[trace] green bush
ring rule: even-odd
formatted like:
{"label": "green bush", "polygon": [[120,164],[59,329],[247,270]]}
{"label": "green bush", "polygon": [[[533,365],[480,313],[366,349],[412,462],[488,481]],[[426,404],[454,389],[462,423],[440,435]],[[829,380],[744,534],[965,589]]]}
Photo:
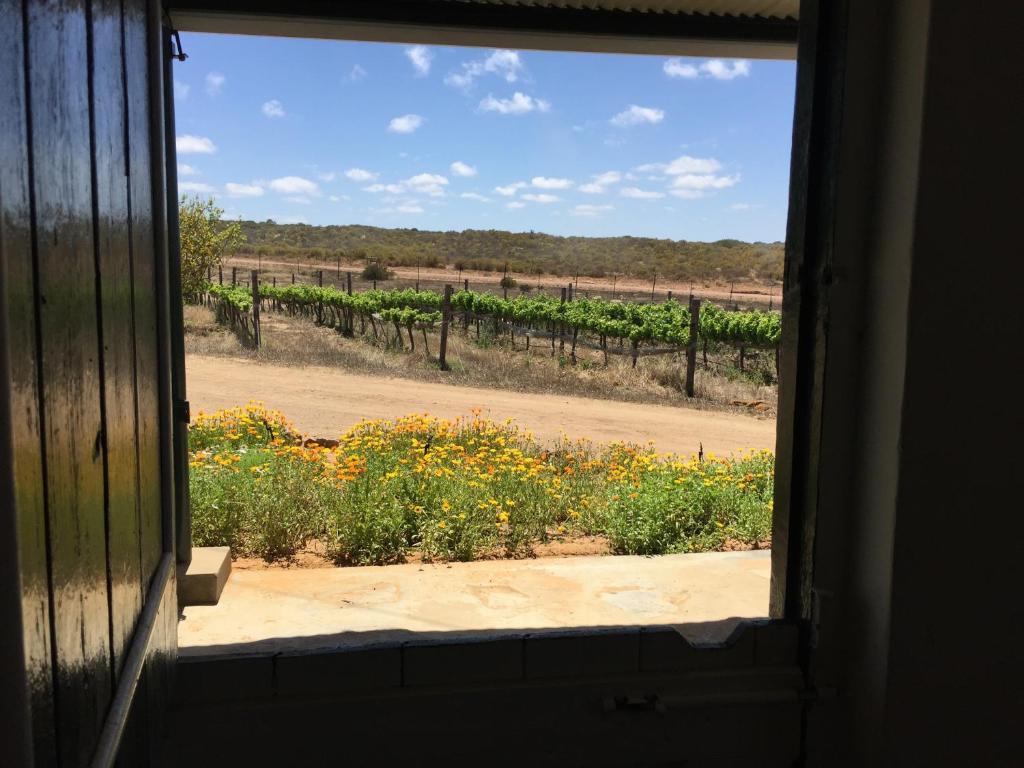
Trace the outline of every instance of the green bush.
{"label": "green bush", "polygon": [[474,417],[449,421],[418,414],[393,421],[362,422],[341,437],[336,447],[307,446],[280,414],[252,405],[197,417],[190,433],[190,487],[195,545],[229,545],[236,554],[272,558],[290,555],[314,538],[323,543],[329,556],[340,562],[363,565],[400,562],[415,550],[426,560],[470,560],[492,555],[520,556],[529,554],[536,543],[559,537],[586,534],[606,534],[615,553],[644,554],[717,550],[731,543],[758,546],[770,538],[774,459],[769,451],[751,452],[735,457],[680,458],[622,444],[597,449],[585,441],[566,441],[546,447],[512,425]]}
{"label": "green bush", "polygon": [[371,262],[362,270],[361,275],[362,279],[369,281],[386,281],[392,278],[394,273],[385,265],[378,262]]}

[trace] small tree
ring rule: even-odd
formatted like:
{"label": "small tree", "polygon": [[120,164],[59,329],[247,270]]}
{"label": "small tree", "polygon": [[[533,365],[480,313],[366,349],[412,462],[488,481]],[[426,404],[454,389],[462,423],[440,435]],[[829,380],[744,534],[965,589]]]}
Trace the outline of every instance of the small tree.
{"label": "small tree", "polygon": [[375,261],[368,264],[361,273],[364,280],[381,281],[385,281],[391,278],[393,273],[384,265]]}
{"label": "small tree", "polygon": [[514,277],[506,273],[500,280],[500,286],[503,288],[510,289],[516,287],[517,283]]}
{"label": "small tree", "polygon": [[194,297],[202,293],[208,271],[218,268],[225,256],[246,242],[239,223],[222,221],[223,209],[217,207],[212,199],[183,196],[179,203],[179,233],[181,252],[181,264],[182,296]]}

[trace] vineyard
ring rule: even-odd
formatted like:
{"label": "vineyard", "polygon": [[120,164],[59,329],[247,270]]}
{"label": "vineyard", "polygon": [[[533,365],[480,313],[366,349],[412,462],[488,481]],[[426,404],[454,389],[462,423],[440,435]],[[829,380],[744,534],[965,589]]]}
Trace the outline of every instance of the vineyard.
{"label": "vineyard", "polygon": [[778,312],[750,311],[729,311],[712,304],[693,305],[697,313],[696,338],[690,339],[694,324],[690,307],[674,300],[657,303],[620,302],[599,298],[572,298],[563,291],[563,297],[521,295],[511,298],[465,290],[443,294],[409,289],[353,292],[327,286],[299,284],[280,286],[256,283],[256,288],[212,283],[206,287],[219,321],[256,337],[260,310],[268,309],[306,318],[348,336],[372,334],[402,348],[416,349],[415,332],[421,333],[424,351],[429,354],[428,331],[441,330],[439,361],[444,368],[444,345],[449,327],[461,327],[468,335],[472,326],[479,338],[482,327],[494,338],[505,337],[514,349],[518,340],[527,351],[538,338],[549,343],[553,355],[557,348],[575,364],[579,347],[600,350],[606,363],[610,354],[631,355],[634,367],[638,356],[673,353],[702,344],[706,362],[708,345],[739,348],[741,366],[745,350],[777,350],[781,334],[781,317]]}

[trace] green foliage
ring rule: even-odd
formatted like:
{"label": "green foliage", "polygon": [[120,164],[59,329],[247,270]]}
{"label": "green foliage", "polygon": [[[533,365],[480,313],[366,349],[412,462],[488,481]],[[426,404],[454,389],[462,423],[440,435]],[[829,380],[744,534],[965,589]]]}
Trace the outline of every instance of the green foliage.
{"label": "green foliage", "polygon": [[251,290],[240,286],[224,285],[211,283],[206,285],[204,280],[206,291],[219,302],[239,312],[247,312],[251,311],[253,303]]}
{"label": "green foliage", "polygon": [[427,560],[470,560],[494,554],[523,555],[538,541],[581,534],[607,534],[615,552],[640,554],[718,549],[731,542],[757,546],[770,538],[773,460],[767,451],[726,458],[686,459],[619,444],[599,449],[582,440],[547,448],[508,423],[499,424],[478,418],[448,421],[420,415],[389,421],[363,422],[341,437],[335,448],[305,445],[281,415],[252,404],[208,416],[200,414],[191,430],[190,479],[194,542],[198,545],[230,545],[237,554],[276,557],[293,553],[312,537],[324,541],[328,553],[339,561],[358,564],[397,563],[416,550]]}
{"label": "green foliage", "polygon": [[734,240],[711,242],[625,237],[594,238],[584,237],[561,237],[534,232],[514,233],[496,230],[474,230],[438,232],[414,229],[385,229],[361,225],[325,226],[245,221],[241,223],[250,252],[283,258],[368,260],[394,266],[439,266],[447,264],[460,268],[496,272],[505,269],[522,274],[590,275],[601,276],[617,273],[629,277],[651,278],[655,274],[669,280],[778,280],[782,279],[784,251],[783,243],[746,243]]}
{"label": "green foliage", "polygon": [[515,278],[508,274],[504,274],[499,283],[502,288],[508,289],[515,288],[518,284]]}
{"label": "green foliage", "polygon": [[[612,301],[596,298],[563,303],[553,297],[519,295],[506,300],[494,294],[459,291],[452,295],[453,310],[520,326],[545,329],[555,325],[611,339],[621,338],[636,342],[684,345],[689,342],[689,309],[675,301],[651,304]],[[286,308],[307,310],[320,305],[338,310],[349,309],[367,316],[375,315],[406,327],[434,325],[440,321],[441,296],[436,293],[409,289],[366,291],[352,294],[327,286],[294,285],[274,287],[262,283],[259,295],[277,300]],[[700,340],[709,342],[756,348],[775,348],[781,336],[781,315],[776,312],[752,311],[727,311],[711,304],[703,304],[700,316]]]}
{"label": "green foliage", "polygon": [[213,199],[204,200],[197,197],[183,196],[179,203],[179,233],[181,256],[181,266],[182,296],[189,298],[199,296],[206,283],[208,271],[218,269],[224,257],[246,242],[239,222],[222,222],[223,210],[215,205]]}
{"label": "green foliage", "polygon": [[364,280],[383,281],[389,280],[393,275],[392,271],[384,264],[375,261],[368,264],[362,271],[361,276]]}

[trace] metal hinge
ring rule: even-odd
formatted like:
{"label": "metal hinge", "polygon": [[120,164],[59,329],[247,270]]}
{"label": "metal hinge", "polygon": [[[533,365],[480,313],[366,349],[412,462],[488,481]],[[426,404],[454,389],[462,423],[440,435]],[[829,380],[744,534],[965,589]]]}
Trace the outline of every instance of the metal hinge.
{"label": "metal hinge", "polygon": [[190,403],[186,400],[181,400],[179,399],[174,402],[173,414],[176,421],[188,424],[191,422],[190,411]]}

